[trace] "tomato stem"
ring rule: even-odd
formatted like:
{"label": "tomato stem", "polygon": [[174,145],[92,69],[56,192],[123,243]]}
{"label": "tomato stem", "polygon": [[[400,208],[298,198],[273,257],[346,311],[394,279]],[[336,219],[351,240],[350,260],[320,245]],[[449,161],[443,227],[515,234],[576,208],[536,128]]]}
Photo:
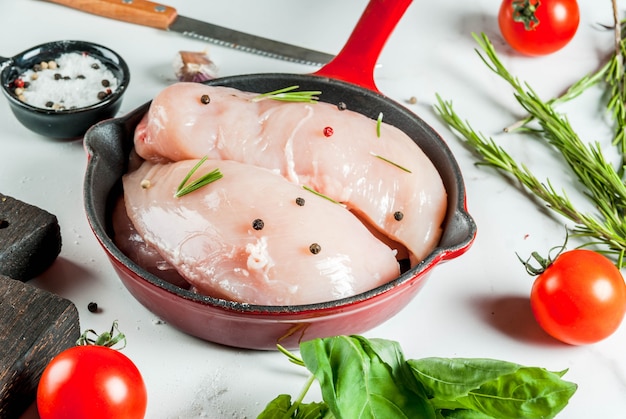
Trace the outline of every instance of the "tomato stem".
{"label": "tomato stem", "polygon": [[540,23],[539,19],[536,16],[536,11],[539,6],[540,8],[541,2],[538,0],[535,1],[531,0],[516,0],[512,2],[513,12],[512,16],[515,22],[519,22],[524,24],[525,30],[535,30]]}
{"label": "tomato stem", "polygon": [[[123,346],[116,349],[120,350],[126,347],[126,339],[124,334],[119,330],[117,321],[114,321],[110,330],[110,331],[99,334],[92,329],[86,330],[79,338],[76,343],[79,346],[88,345],[103,346],[111,348],[121,342]],[[95,337],[90,337],[90,335],[95,335]]]}
{"label": "tomato stem", "polygon": [[523,260],[520,256],[516,254],[521,263],[523,264],[528,274],[533,276],[537,276],[543,273],[549,266],[553,262],[549,258],[545,258],[541,256],[538,252],[535,251],[531,253],[531,257],[540,265],[537,267],[531,265],[529,257],[527,260]]}
{"label": "tomato stem", "polygon": [[[524,266],[528,274],[532,276],[536,276],[540,275],[565,251],[569,236],[566,229],[566,235],[564,243],[561,245],[552,247],[549,251],[547,257],[541,256],[537,251],[533,251],[528,259],[524,260],[516,253],[517,257]],[[531,265],[530,260],[532,258],[539,264],[539,268]],[[553,256],[552,254],[556,249],[557,253]]]}

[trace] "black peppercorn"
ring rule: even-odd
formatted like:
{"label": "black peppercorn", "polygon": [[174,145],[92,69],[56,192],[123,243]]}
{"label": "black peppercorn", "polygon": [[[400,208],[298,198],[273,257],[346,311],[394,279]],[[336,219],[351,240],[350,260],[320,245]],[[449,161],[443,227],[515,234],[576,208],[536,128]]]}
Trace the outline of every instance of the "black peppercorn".
{"label": "black peppercorn", "polygon": [[97,63],[93,63],[91,66],[91,68],[96,69],[96,70],[100,69],[100,67]]}
{"label": "black peppercorn", "polygon": [[55,104],[51,101],[47,101],[45,105],[46,107],[50,108]]}
{"label": "black peppercorn", "polygon": [[90,302],[87,307],[88,311],[92,313],[94,313],[98,311],[98,304],[95,302]]}
{"label": "black peppercorn", "polygon": [[107,93],[103,91],[99,91],[101,92],[98,92],[97,97],[100,100],[102,100],[106,98],[107,97]]}
{"label": "black peppercorn", "polygon": [[262,230],[264,227],[264,223],[262,219],[255,219],[252,223],[252,225],[253,229],[258,230]]}
{"label": "black peppercorn", "polygon": [[63,78],[63,76],[59,73],[55,73],[54,75],[54,79],[57,80],[59,80]]}
{"label": "black peppercorn", "polygon": [[404,216],[402,212],[400,211],[396,211],[394,214],[394,218],[397,222],[398,221],[402,220]]}
{"label": "black peppercorn", "polygon": [[304,206],[305,204],[305,199],[301,197],[297,197],[295,201],[298,206]]}
{"label": "black peppercorn", "polygon": [[105,87],[109,87],[110,85],[110,81],[106,79],[103,79],[101,82],[102,86]]}
{"label": "black peppercorn", "polygon": [[314,243],[309,246],[309,249],[312,254],[316,254],[320,253],[321,249],[321,247],[318,243]]}
{"label": "black peppercorn", "polygon": [[339,102],[337,105],[338,110],[343,111],[347,109],[347,105],[343,102]]}
{"label": "black peppercorn", "polygon": [[205,94],[201,96],[200,100],[202,104],[208,104],[210,103],[210,99],[209,95]]}

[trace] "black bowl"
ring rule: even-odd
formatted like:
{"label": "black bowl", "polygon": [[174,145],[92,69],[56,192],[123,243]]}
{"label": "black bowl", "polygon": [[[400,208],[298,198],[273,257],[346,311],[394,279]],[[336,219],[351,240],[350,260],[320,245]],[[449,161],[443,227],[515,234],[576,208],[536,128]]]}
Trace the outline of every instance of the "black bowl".
{"label": "black bowl", "polygon": [[[27,128],[34,132],[47,137],[62,139],[76,138],[83,136],[87,129],[96,123],[114,117],[121,106],[123,95],[130,83],[130,72],[126,63],[120,55],[106,47],[89,42],[81,41],[65,40],[46,43],[29,49],[11,58],[0,58],[2,65],[2,70],[0,74],[0,82],[4,94],[7,98],[12,111],[17,119]],[[58,58],[62,53],[76,52],[85,53],[101,61],[114,75],[118,81],[118,88],[103,100],[90,106],[73,109],[56,110],[36,107],[17,99],[12,86],[15,80],[24,72],[40,62],[54,60]]]}

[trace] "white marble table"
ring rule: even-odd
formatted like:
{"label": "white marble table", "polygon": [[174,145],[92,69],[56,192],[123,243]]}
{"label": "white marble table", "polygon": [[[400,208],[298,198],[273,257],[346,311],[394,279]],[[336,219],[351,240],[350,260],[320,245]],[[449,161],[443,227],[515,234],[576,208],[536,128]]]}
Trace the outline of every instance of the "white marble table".
{"label": "white marble table", "polygon": [[[415,95],[419,102],[406,105],[439,131],[453,150],[463,170],[468,194],[468,208],[479,226],[475,244],[466,255],[437,267],[422,292],[401,313],[366,335],[399,340],[410,359],[430,356],[491,357],[558,370],[569,368],[568,379],[579,384],[579,389],[560,417],[576,419],[624,417],[626,410],[626,325],[602,343],[580,347],[567,346],[548,337],[536,325],[529,310],[528,297],[532,279],[524,272],[515,255],[545,250],[560,243],[563,233],[562,221],[550,216],[496,173],[474,165],[475,160],[434,114],[431,107],[437,93],[454,102],[458,112],[478,129],[492,136],[520,113],[506,85],[486,69],[474,52],[475,44],[469,33],[483,31],[492,37],[507,66],[521,78],[530,82],[546,98],[552,97],[588,71],[594,70],[611,47],[611,32],[598,30],[598,23],[611,24],[610,1],[581,2],[582,18],[578,34],[567,48],[548,57],[531,59],[513,55],[503,44],[497,29],[496,18],[499,0],[472,0],[463,2],[415,0],[390,39],[379,61],[375,79],[381,91],[401,103]],[[197,340],[163,324],[124,289],[89,229],[82,206],[82,183],[86,160],[81,141],[57,142],[29,132],[14,119],[4,98],[0,102],[0,192],[41,207],[57,215],[62,229],[63,249],[56,263],[34,283],[73,301],[79,309],[82,327],[105,331],[116,318],[124,328],[129,343],[124,352],[135,361],[145,377],[149,393],[148,418],[253,418],[279,393],[297,394],[306,377],[280,354],[232,349]],[[120,114],[136,109],[173,81],[172,59],[179,50],[208,50],[224,75],[264,72],[312,72],[314,68],[269,59],[211,45],[174,34],[91,16],[39,0],[3,1],[0,16],[0,56],[10,56],[37,44],[54,40],[77,39],[105,44],[125,57],[133,74]],[[180,13],[226,26],[333,53],[338,52],[364,8],[366,0],[298,2],[286,0],[244,1],[170,0]],[[544,149],[514,138],[509,141],[512,152],[542,174],[567,187],[572,182]],[[592,92],[568,107],[577,130],[587,138],[607,141],[607,130],[597,119],[597,95]],[[95,300],[103,310],[98,314],[89,313],[86,305]]]}

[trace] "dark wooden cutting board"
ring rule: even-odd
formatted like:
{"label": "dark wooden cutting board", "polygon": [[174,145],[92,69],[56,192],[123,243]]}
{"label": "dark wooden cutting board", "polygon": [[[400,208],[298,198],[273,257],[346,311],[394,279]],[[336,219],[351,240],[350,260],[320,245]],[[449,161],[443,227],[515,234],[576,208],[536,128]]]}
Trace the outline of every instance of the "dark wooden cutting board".
{"label": "dark wooden cutting board", "polygon": [[73,303],[54,294],[22,282],[0,275],[0,338],[0,418],[16,418],[34,401],[38,381],[45,367],[55,355],[75,344],[80,335],[80,331],[78,311]]}
{"label": "dark wooden cutting board", "polygon": [[56,216],[44,210],[0,193],[0,273],[15,279],[25,281],[31,279],[45,271],[49,267],[59,254],[61,249],[61,237],[59,225]]}
{"label": "dark wooden cutting board", "polygon": [[78,311],[73,303],[49,292],[24,282],[45,271],[57,257],[61,248],[61,236],[56,216],[36,207],[7,196],[0,194],[0,418],[17,418],[34,402],[39,379],[45,367],[53,357],[65,349],[73,346],[80,335]]}

